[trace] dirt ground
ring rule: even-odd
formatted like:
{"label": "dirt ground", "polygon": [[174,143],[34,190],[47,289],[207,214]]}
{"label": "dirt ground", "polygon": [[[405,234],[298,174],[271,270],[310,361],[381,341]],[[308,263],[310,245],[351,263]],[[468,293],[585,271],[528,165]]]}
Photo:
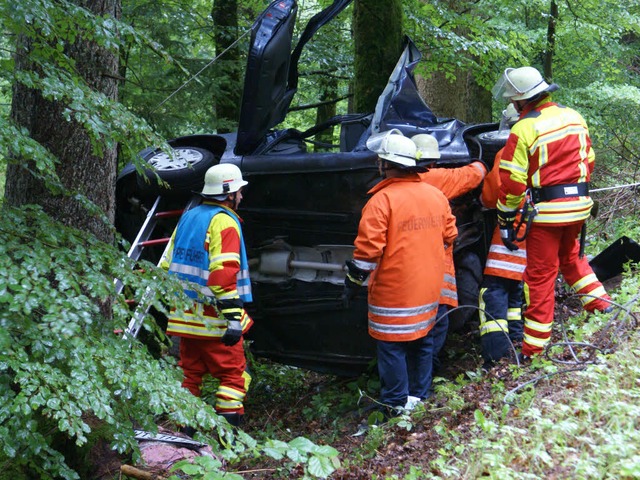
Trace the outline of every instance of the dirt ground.
{"label": "dirt ground", "polygon": [[[475,422],[474,411],[495,401],[493,389],[496,382],[500,382],[506,391],[516,388],[537,374],[525,366],[518,378],[513,378],[512,361],[505,359],[489,371],[481,373],[485,381],[467,383],[457,394],[462,398],[453,414],[450,409],[443,408],[447,400],[446,394],[439,392],[425,403],[425,408],[412,417],[412,428],[408,430],[397,425],[382,427],[384,434],[372,439],[370,434],[355,435],[367,419],[366,405],[374,402],[366,398],[358,405],[358,395],[353,386],[363,383],[363,378],[348,379],[309,372],[303,373],[302,384],[288,386],[286,382],[272,388],[263,385],[252,391],[246,403],[247,413],[241,428],[256,439],[271,438],[288,441],[301,436],[323,445],[330,445],[339,451],[342,467],[331,475],[330,479],[351,480],[362,480],[393,475],[403,479],[412,466],[420,466],[425,473],[429,472],[429,462],[437,457],[441,439],[434,427],[441,422],[445,414],[447,428],[454,429],[462,442],[472,439],[472,426]],[[438,374],[445,382],[453,382],[466,372],[482,372],[477,325],[470,325],[465,331],[449,336],[445,350],[442,369]],[[303,478],[302,467],[283,468],[284,463],[262,458],[229,468],[246,478],[273,479]],[[579,299],[566,293],[558,282],[555,325],[582,311]],[[536,385],[536,395],[553,395],[554,383],[550,381]],[[610,292],[617,287],[619,278],[605,284]],[[551,342],[560,340],[560,333],[555,329]]]}
{"label": "dirt ground", "polygon": [[[437,457],[441,439],[434,428],[442,419],[446,397],[439,393],[426,402],[425,411],[411,418],[413,426],[410,431],[398,426],[385,427],[384,441],[371,446],[373,442],[365,435],[353,436],[368,414],[356,409],[350,412],[332,416],[330,411],[322,420],[309,421],[302,413],[308,408],[314,408],[312,401],[314,394],[334,383],[345,383],[345,379],[333,378],[310,373],[308,389],[300,392],[294,404],[285,401],[277,394],[272,395],[270,400],[261,396],[259,402],[249,404],[250,411],[244,429],[251,434],[257,434],[264,429],[265,419],[276,419],[282,432],[288,439],[304,436],[317,442],[331,445],[340,452],[340,458],[344,466],[329,478],[344,480],[361,480],[384,477],[395,474],[401,479],[408,473],[410,466],[420,466],[426,474],[430,461]],[[471,382],[459,392],[463,399],[462,407],[446,418],[447,427],[455,430],[464,444],[466,436],[471,441],[475,410],[495,401],[494,384],[499,381],[504,387],[504,392],[514,389],[539,374],[525,366],[519,376],[514,380],[511,365],[514,361],[504,360],[482,375],[487,381]],[[467,330],[450,336],[446,345],[442,371],[437,374],[446,380],[453,383],[458,376],[467,372],[481,372],[479,336],[476,325],[471,325]],[[555,320],[557,324],[581,312],[580,299],[568,294],[559,281],[558,286]],[[245,478],[277,479],[295,478],[296,472],[286,474],[268,461],[259,465],[255,464],[239,467]],[[552,395],[555,387],[554,380],[536,385],[537,395],[547,396]],[[615,289],[621,280],[617,278],[604,285],[609,292]],[[561,334],[555,328],[551,342],[561,341]],[[440,472],[433,471],[434,476]]]}

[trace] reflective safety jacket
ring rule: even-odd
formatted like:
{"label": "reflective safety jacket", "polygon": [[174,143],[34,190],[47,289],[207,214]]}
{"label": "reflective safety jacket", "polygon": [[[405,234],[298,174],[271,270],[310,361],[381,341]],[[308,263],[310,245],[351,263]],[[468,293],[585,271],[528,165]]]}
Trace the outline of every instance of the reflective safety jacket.
{"label": "reflective safety jacket", "polygon": [[[595,157],[586,123],[580,114],[574,110],[555,103],[547,95],[536,104],[528,105],[521,114],[520,119],[512,128],[500,164],[501,189],[497,204],[499,211],[514,212],[520,204],[527,188],[537,189],[553,186],[568,186],[567,190],[568,194],[576,190],[575,185],[588,183],[593,170]],[[564,225],[580,222],[588,218],[593,203],[589,195],[574,195],[536,203],[539,212],[534,219],[534,223]]]}
{"label": "reflective safety jacket", "polygon": [[355,244],[354,259],[359,267],[372,271],[368,286],[369,318],[369,333],[375,339],[387,341],[409,341],[423,337],[433,328],[445,269],[445,248],[450,248],[457,234],[455,220],[446,197],[438,189],[422,181],[416,173],[405,177],[385,179],[369,191],[373,195],[363,209]]}
{"label": "reflective safety jacket", "polygon": [[[463,167],[453,168],[433,168],[424,173],[419,174],[420,178],[427,183],[436,187],[450,200],[468,192],[479,186],[485,177],[486,169],[484,165],[480,162],[474,162]],[[451,306],[455,308],[458,304],[457,288],[453,255],[453,248],[448,248],[445,253],[445,271],[442,291],[439,303]]]}
{"label": "reflective safety jacket", "polygon": [[[244,301],[251,301],[251,294],[247,260],[239,218],[234,211],[224,206],[210,202],[205,203],[186,212],[181,218],[169,244],[167,257],[163,261],[162,266],[185,282],[185,293],[194,299],[194,307],[186,312],[174,311],[169,315],[167,334],[193,338],[202,338],[221,337],[226,330],[227,322],[214,305],[216,300],[240,298]],[[243,309],[241,320],[244,333],[252,326],[252,320]],[[205,302],[197,301],[198,293],[205,297]]]}
{"label": "reflective safety jacket", "polygon": [[[523,277],[523,273],[526,266],[526,240],[519,242],[514,242],[520,249],[513,251],[509,250],[503,243],[500,234],[499,227],[495,227],[483,274],[506,278],[518,281],[522,281]],[[500,190],[500,184],[499,167],[504,148],[496,152],[494,166],[485,178],[482,190],[481,197],[482,204],[487,208],[496,208],[497,201]],[[518,233],[519,237],[523,234],[524,224]],[[519,224],[520,216],[518,213],[515,224]]]}

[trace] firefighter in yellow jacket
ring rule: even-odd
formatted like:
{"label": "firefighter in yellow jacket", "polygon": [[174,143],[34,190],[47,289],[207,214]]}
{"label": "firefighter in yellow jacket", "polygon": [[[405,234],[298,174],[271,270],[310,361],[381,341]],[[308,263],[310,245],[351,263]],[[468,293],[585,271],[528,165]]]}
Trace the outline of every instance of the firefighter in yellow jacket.
{"label": "firefighter in yellow jacket", "polygon": [[552,101],[550,94],[558,88],[555,84],[549,85],[534,67],[507,68],[492,90],[495,97],[509,100],[520,114],[520,120],[512,127],[500,164],[501,187],[497,205],[499,226],[506,247],[514,238],[513,224],[517,210],[528,189],[538,212],[527,235],[527,265],[524,272],[524,293],[525,297],[523,357],[541,353],[550,341],[555,301],[555,282],[559,269],[567,282],[581,297],[584,308],[589,311],[610,309],[609,297],[581,252],[579,237],[592,208],[593,202],[589,195],[589,180],[594,167],[595,157],[586,123],[578,112]]}
{"label": "firefighter in yellow jacket", "polygon": [[445,271],[445,249],[450,248],[457,234],[455,221],[446,198],[438,189],[422,181],[417,173],[415,144],[396,129],[369,137],[366,147],[377,153],[379,170],[384,179],[369,191],[372,195],[363,209],[356,240],[353,260],[347,262],[348,272],[345,281],[345,296],[352,298],[371,273],[368,286],[368,332],[377,342],[377,359],[381,385],[380,403],[391,409],[390,416],[406,405],[409,395],[423,399],[429,397],[432,369],[433,339],[428,335],[434,324]]}
{"label": "firefighter in yellow jacket", "polygon": [[183,214],[170,241],[167,255],[161,264],[170,273],[185,281],[185,293],[194,300],[193,308],[185,312],[173,311],[168,320],[167,334],[180,337],[180,364],[184,373],[183,387],[199,397],[203,376],[207,373],[220,381],[216,396],[215,410],[232,425],[238,426],[244,413],[243,401],[250,381],[241,337],[253,324],[242,305],[252,300],[248,263],[242,233],[240,219],[235,212],[242,198],[241,190],[246,184],[238,167],[232,164],[218,164],[206,171],[201,204]]}

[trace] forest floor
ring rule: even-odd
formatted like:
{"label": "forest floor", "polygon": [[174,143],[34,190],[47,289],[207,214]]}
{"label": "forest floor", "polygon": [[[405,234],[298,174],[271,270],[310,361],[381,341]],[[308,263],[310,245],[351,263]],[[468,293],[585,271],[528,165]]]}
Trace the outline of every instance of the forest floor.
{"label": "forest floor", "polygon": [[[438,458],[442,440],[439,429],[455,430],[459,444],[468,445],[473,441],[476,409],[503,408],[507,393],[516,391],[540,374],[531,364],[514,369],[514,360],[504,359],[488,371],[483,370],[477,325],[472,325],[466,331],[450,335],[444,350],[442,366],[434,382],[435,394],[400,422],[395,419],[379,427],[370,427],[364,430],[378,391],[377,377],[373,372],[353,379],[321,374],[253,359],[254,377],[245,405],[246,412],[241,429],[258,440],[273,439],[289,441],[303,436],[319,445],[329,445],[339,451],[340,467],[328,478],[343,480],[424,478],[441,474],[431,461]],[[263,457],[227,466],[227,471],[238,473],[243,477],[269,480],[304,478],[304,466],[282,460],[278,461]],[[556,293],[555,325],[582,312],[579,298],[564,293],[560,288]],[[565,376],[557,376],[542,382],[536,382],[535,396],[554,398],[559,390],[579,388],[575,382],[567,382]],[[617,278],[604,285],[608,291],[614,290],[621,279]],[[551,342],[561,340],[559,330],[555,327]],[[411,476],[411,468],[420,466],[420,476]],[[453,409],[451,399],[456,398]]]}
{"label": "forest floor", "polygon": [[[359,399],[358,390],[363,384],[363,379],[347,379],[310,373],[304,375],[304,385],[288,386],[284,383],[281,390],[258,388],[247,402],[244,430],[252,436],[261,437],[265,431],[284,441],[303,436],[317,443],[331,445],[339,451],[342,466],[329,478],[346,480],[403,478],[410,473],[411,466],[420,466],[422,474],[438,475],[439,471],[430,471],[430,462],[436,458],[442,441],[437,426],[446,424],[446,428],[455,430],[461,444],[469,444],[473,439],[472,425],[476,424],[475,411],[480,408],[500,408],[505,392],[518,389],[540,373],[530,366],[514,369],[514,360],[505,359],[488,371],[483,372],[478,330],[472,326],[468,331],[450,335],[446,345],[441,371],[437,373],[436,393],[411,415],[409,428],[393,421],[379,428],[380,433],[370,431],[357,435],[367,420],[366,406],[374,403],[369,396]],[[277,463],[262,460],[258,463],[250,463],[233,469],[247,478],[276,479],[303,477],[303,469],[283,471]],[[582,309],[578,297],[563,294],[559,289],[557,296],[555,320],[556,324],[580,313]],[[536,384],[536,396],[553,397],[561,381],[563,390],[568,388],[563,375]],[[450,407],[447,384],[460,384],[461,388],[455,389],[458,405],[453,411]],[[608,290],[616,288],[619,278],[605,284]],[[554,329],[552,341],[560,341],[558,329]],[[463,381],[480,377],[484,381]],[[502,396],[496,395],[496,391],[503,392]]]}

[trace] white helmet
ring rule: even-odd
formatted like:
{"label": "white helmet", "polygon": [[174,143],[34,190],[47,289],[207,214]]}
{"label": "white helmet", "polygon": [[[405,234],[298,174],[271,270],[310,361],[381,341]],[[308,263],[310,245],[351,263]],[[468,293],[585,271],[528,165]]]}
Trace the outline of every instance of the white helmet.
{"label": "white helmet", "polygon": [[398,164],[405,167],[416,167],[416,157],[417,149],[415,143],[405,136],[397,129],[390,130],[373,135],[367,140],[366,145],[368,149],[374,152],[381,158],[390,162]]}
{"label": "white helmet", "polygon": [[502,112],[501,120],[499,126],[499,131],[507,130],[506,131],[510,130],[513,125],[519,120],[519,114],[514,106],[511,102]]}
{"label": "white helmet", "polygon": [[549,85],[542,77],[539,71],[531,66],[516,68],[507,68],[492,89],[493,96],[497,100],[506,98],[510,100],[524,100],[529,99],[542,92],[553,92],[559,88],[556,84]]}
{"label": "white helmet", "polygon": [[437,159],[441,157],[439,150],[438,142],[436,138],[429,134],[417,134],[410,138],[415,144],[417,148],[418,152],[419,159]]}
{"label": "white helmet", "polygon": [[205,172],[204,186],[201,194],[209,196],[225,196],[230,193],[236,192],[249,183],[243,180],[241,170],[234,164],[225,163],[212,166]]}

